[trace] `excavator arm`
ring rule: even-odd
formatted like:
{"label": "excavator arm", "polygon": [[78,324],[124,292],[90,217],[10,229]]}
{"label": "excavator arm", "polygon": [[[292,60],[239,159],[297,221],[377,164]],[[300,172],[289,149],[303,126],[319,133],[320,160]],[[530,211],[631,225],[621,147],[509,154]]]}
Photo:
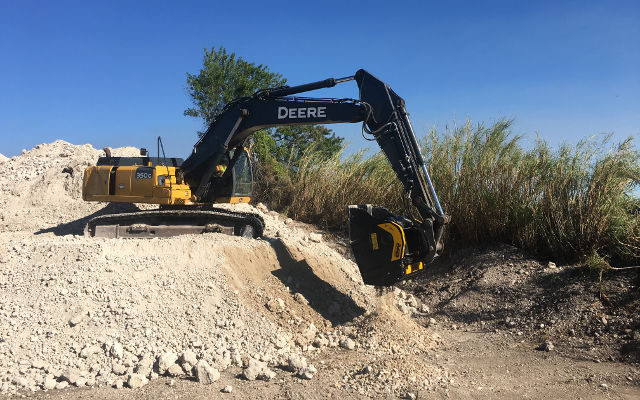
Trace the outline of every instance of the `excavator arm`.
{"label": "excavator arm", "polygon": [[[363,122],[363,130],[370,134],[382,150],[404,188],[406,201],[406,216],[395,216],[384,208],[367,205],[349,205],[349,223],[350,243],[364,282],[371,285],[387,286],[418,273],[435,258],[441,248],[441,235],[448,218],[442,211],[404,105],[404,101],[387,85],[361,68],[354,76],[338,79],[332,78],[299,86],[264,89],[249,97],[239,99],[227,105],[211,124],[194,147],[192,153],[181,166],[184,179],[194,190],[194,201],[206,201],[218,164],[229,149],[242,147],[249,136],[258,130],[277,126]],[[355,79],[359,89],[359,99],[324,99],[300,97],[295,95],[317,89],[330,87]],[[420,215],[413,216],[411,204]],[[235,161],[231,159],[228,171]]]}

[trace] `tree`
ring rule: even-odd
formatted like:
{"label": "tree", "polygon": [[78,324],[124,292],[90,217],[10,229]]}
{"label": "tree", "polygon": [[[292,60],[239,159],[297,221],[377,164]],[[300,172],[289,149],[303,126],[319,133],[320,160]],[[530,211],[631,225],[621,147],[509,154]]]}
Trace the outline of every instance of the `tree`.
{"label": "tree", "polygon": [[284,85],[287,81],[279,74],[271,72],[267,66],[250,63],[235,55],[235,53],[228,54],[225,48],[221,47],[218,49],[204,50],[203,67],[197,75],[187,73],[188,92],[195,106],[185,110],[184,115],[204,119],[207,125],[211,123],[213,119],[228,103],[237,98],[251,95],[259,89]]}
{"label": "tree", "polygon": [[283,126],[278,128],[272,135],[276,145],[275,157],[279,162],[295,166],[303,155],[313,152],[314,156],[321,159],[327,159],[341,150],[343,146],[344,139],[336,136],[333,131],[321,125],[303,125],[301,126]]}
{"label": "tree", "polygon": [[[186,109],[184,115],[203,119],[206,125],[210,124],[218,113],[230,102],[240,97],[250,96],[258,90],[264,88],[286,85],[286,79],[280,74],[271,72],[267,66],[254,64],[243,59],[234,53],[229,54],[223,46],[216,49],[204,50],[203,65],[198,74],[187,73],[187,89],[193,103],[193,107]],[[275,162],[281,165],[275,166],[275,171],[282,171],[284,165],[293,166],[306,151],[313,150],[315,155],[326,159],[339,151],[343,143],[343,138],[337,137],[332,130],[319,125],[304,125],[306,126],[284,127],[254,133],[253,140],[255,152],[261,162],[273,164]]]}

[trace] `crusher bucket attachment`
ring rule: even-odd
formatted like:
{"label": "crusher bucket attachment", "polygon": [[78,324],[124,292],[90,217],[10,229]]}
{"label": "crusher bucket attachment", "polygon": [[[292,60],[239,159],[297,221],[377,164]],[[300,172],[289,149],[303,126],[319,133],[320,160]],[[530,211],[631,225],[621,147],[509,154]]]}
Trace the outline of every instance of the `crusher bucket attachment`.
{"label": "crusher bucket attachment", "polygon": [[399,281],[415,276],[424,270],[424,266],[429,260],[427,246],[421,234],[412,221],[403,217],[394,215],[384,208],[370,205],[350,205],[348,209],[349,213],[349,232],[350,244],[359,270],[365,284],[377,286],[391,286]]}

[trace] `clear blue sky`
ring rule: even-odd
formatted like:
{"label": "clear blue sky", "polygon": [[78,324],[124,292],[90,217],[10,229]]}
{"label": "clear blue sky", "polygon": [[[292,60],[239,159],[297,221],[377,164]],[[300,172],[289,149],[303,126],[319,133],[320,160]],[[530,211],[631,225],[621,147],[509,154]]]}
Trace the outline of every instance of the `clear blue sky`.
{"label": "clear blue sky", "polygon": [[[96,147],[132,145],[154,148],[155,136],[162,135],[169,154],[177,156],[188,156],[202,122],[182,115],[190,103],[185,87],[186,72],[197,72],[202,62],[203,48],[221,45],[250,61],[265,64],[295,84],[352,74],[361,66],[390,84],[406,101],[416,132],[421,136],[428,128],[466,119],[491,122],[501,117],[516,118],[515,131],[535,137],[536,132],[552,143],[571,142],[594,133],[615,132],[617,137],[640,136],[640,1],[490,1],[342,2],[210,1],[197,2],[79,1],[1,1],[0,15],[0,152],[10,157],[37,144],[61,138],[76,144],[90,143]],[[333,125],[334,130],[351,141],[351,150],[369,144],[360,139],[359,125]],[[357,97],[354,82],[332,91],[321,91],[317,95]]]}

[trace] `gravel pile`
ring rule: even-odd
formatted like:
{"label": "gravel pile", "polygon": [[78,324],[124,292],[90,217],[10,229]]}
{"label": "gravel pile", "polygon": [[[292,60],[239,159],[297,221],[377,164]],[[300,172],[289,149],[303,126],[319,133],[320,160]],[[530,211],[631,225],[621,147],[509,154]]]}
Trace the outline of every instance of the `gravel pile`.
{"label": "gravel pile", "polygon": [[[82,174],[85,166],[93,164],[102,153],[88,145],[76,146],[56,140],[4,161],[0,180],[0,322],[0,393],[98,385],[137,388],[162,375],[178,378],[189,377],[207,385],[218,380],[222,371],[235,367],[246,380],[269,380],[284,372],[307,380],[322,372],[306,359],[329,348],[397,355],[427,348],[436,340],[426,338],[416,347],[415,323],[407,315],[424,311],[416,299],[400,291],[378,298],[373,288],[364,286],[354,263],[326,244],[321,233],[264,208],[242,205],[238,207],[263,215],[267,226],[264,240],[251,240],[219,234],[189,235],[163,239],[135,240],[83,238],[81,230],[89,217],[118,207],[81,201]],[[137,155],[136,148],[113,149],[113,155]]]}

